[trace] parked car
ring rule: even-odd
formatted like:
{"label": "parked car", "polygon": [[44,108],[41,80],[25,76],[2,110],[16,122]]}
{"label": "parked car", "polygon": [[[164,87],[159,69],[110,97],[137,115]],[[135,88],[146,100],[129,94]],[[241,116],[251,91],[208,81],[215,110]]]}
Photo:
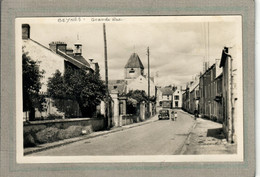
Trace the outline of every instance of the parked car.
{"label": "parked car", "polygon": [[160,120],[163,119],[170,119],[170,111],[167,109],[163,109],[159,111],[158,119]]}

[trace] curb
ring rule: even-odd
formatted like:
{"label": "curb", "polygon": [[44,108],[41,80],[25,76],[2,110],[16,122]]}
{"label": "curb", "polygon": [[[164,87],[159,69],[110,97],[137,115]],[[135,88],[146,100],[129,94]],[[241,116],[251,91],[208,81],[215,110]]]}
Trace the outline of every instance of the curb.
{"label": "curb", "polygon": [[91,134],[84,136],[86,137],[77,138],[79,139],[69,141],[67,138],[68,141],[66,142],[62,142],[58,144],[52,145],[37,149],[32,150],[25,152],[24,151],[24,155],[28,155],[34,153],[43,151],[66,145],[77,142],[83,140],[89,139],[113,133],[126,130],[127,129],[128,129],[141,126],[147,124],[158,121],[156,118],[155,120],[151,121],[137,123],[136,125],[125,125],[129,127],[127,127],[121,126],[123,127],[119,127],[113,130],[108,130],[110,131],[105,132],[95,135],[91,135]]}

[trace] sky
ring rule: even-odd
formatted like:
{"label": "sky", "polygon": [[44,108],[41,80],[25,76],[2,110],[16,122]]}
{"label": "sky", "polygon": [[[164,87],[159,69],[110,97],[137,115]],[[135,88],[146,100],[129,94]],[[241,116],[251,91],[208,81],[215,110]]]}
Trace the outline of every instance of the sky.
{"label": "sky", "polygon": [[[112,18],[106,24],[107,49],[108,57],[108,76],[109,80],[120,79],[124,79],[124,67],[133,51],[138,54],[145,68],[145,73],[147,73],[147,46],[150,50],[150,68],[151,76],[158,76],[154,78],[159,86],[172,85],[183,85],[192,80],[193,77],[203,71],[203,61],[209,61],[210,65],[214,63],[216,59],[220,59],[223,47],[237,45],[242,46],[241,41],[242,36],[241,27],[241,18],[238,16],[192,17],[178,17],[123,17],[117,22],[111,22]],[[99,63],[102,80],[104,77],[104,49],[103,22],[93,21],[93,19],[102,19],[102,17],[96,18],[87,18],[84,21],[81,16],[81,21],[73,21],[66,23],[62,23],[58,22],[57,18],[51,19],[25,19],[24,22],[30,24],[31,28],[31,38],[48,47],[50,42],[55,41],[67,42],[68,47],[73,47],[74,43],[78,42],[82,43],[82,55],[87,59],[92,59]]]}

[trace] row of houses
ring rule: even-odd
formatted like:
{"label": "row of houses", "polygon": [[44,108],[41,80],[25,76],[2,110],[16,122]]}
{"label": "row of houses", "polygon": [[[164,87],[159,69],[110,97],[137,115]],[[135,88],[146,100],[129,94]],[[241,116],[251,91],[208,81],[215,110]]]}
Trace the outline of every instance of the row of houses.
{"label": "row of houses", "polygon": [[192,81],[187,84],[185,89],[182,95],[182,108],[186,111],[194,114],[198,113],[202,117],[215,121],[222,123],[224,132],[229,142],[236,142],[236,127],[238,107],[237,105],[238,97],[238,90],[237,85],[239,81],[237,74],[238,70],[237,63],[239,60],[238,56],[236,56],[236,47],[224,47],[221,56],[221,60],[216,60],[214,64],[209,67],[206,67],[206,70],[195,77]]}

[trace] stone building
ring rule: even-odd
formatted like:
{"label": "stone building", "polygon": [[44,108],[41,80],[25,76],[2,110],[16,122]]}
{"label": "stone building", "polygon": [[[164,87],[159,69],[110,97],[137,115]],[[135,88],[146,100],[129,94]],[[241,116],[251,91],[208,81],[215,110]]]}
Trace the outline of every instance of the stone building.
{"label": "stone building", "polygon": [[[39,66],[39,70],[44,70],[44,74],[40,81],[42,85],[40,91],[41,94],[46,96],[46,106],[45,104],[46,111],[40,112],[36,108],[35,117],[42,118],[49,116],[47,115],[52,115],[56,114],[65,117],[65,113],[58,110],[54,105],[54,101],[47,96],[47,88],[48,78],[52,77],[54,73],[58,70],[64,75],[67,66],[71,66],[77,69],[81,68],[89,72],[95,72],[98,68],[98,64],[92,61],[87,61],[82,55],[82,44],[78,43],[78,42],[74,44],[74,49],[70,48],[67,48],[67,44],[64,42],[52,42],[49,44],[49,48],[45,46],[39,42],[34,40],[30,38],[30,33],[31,29],[29,24],[22,24],[22,46],[23,52],[33,60],[38,62]],[[64,106],[68,108],[68,114],[73,117],[77,117],[81,115],[77,102],[69,99],[63,102]],[[28,118],[28,112],[23,115]]]}
{"label": "stone building", "polygon": [[[129,92],[131,90],[141,90],[145,91],[145,92],[148,96],[148,78],[145,77],[141,75],[140,74],[137,78],[133,79],[130,82],[128,79],[127,83],[128,81],[127,88],[127,92]],[[153,82],[151,80],[150,82],[150,97],[155,96],[155,86]]]}
{"label": "stone building", "polygon": [[182,109],[186,111],[191,113],[190,110],[190,84],[188,83],[187,82],[186,87],[182,94]]}
{"label": "stone building", "polygon": [[189,88],[190,94],[190,102],[189,111],[192,113],[196,113],[194,112],[199,110],[199,97],[200,99],[199,90],[199,76],[196,76],[192,83],[190,85],[190,90]]}
{"label": "stone building", "polygon": [[[130,91],[133,90],[143,90],[148,96],[148,80],[147,76],[144,75],[144,67],[140,58],[137,53],[133,53],[128,60],[124,68],[124,79],[114,80],[109,80],[108,82],[108,86],[110,94],[113,99],[113,109],[114,113],[113,120],[115,126],[120,126],[121,124],[122,118],[128,117],[127,116],[127,112],[126,102],[128,98],[124,96]],[[137,103],[140,107],[140,109],[137,114],[144,115],[139,117],[142,121],[145,117],[145,112],[147,112],[147,105],[144,104],[146,103]],[[153,81],[153,78],[151,76],[150,81],[150,97],[155,96],[155,85]],[[150,102],[150,112],[152,112],[152,105]]]}
{"label": "stone building", "polygon": [[124,68],[125,70],[124,69],[125,80],[130,81],[133,79],[135,79],[141,75],[144,76],[144,67],[138,55],[139,54],[133,53],[128,60]]}
{"label": "stone building", "polygon": [[[224,47],[221,58],[220,65],[218,65],[222,68],[223,72],[222,85],[223,92],[222,90],[223,96],[222,102],[223,106],[223,128],[228,141],[232,143],[237,141],[236,139],[237,131],[238,116],[242,116],[242,110],[240,106],[240,110],[238,106],[238,105],[242,105],[241,99],[242,101],[242,99],[239,95],[239,78],[240,76],[238,71],[240,68],[238,67],[238,63],[240,59],[241,59],[236,50],[239,50],[235,47]],[[238,131],[242,131],[241,129]]]}
{"label": "stone building", "polygon": [[199,87],[200,93],[199,108],[199,112],[202,116],[210,119],[215,121],[222,122],[223,117],[222,112],[222,103],[221,99],[222,91],[222,80],[221,82],[222,76],[222,72],[220,68],[219,67],[219,60],[216,60],[216,63],[215,63],[203,73],[200,77],[200,82]]}
{"label": "stone building", "polygon": [[182,87],[180,86],[176,86],[176,88],[173,93],[173,108],[181,108],[182,106],[182,92],[183,94]]}
{"label": "stone building", "polygon": [[[127,92],[129,92],[131,90],[144,90],[148,96],[148,78],[145,74],[144,76],[144,67],[138,54],[134,53],[133,53],[128,60],[124,68],[125,78],[124,78],[127,83]],[[151,76],[150,79],[150,96],[155,96],[155,85]]]}

